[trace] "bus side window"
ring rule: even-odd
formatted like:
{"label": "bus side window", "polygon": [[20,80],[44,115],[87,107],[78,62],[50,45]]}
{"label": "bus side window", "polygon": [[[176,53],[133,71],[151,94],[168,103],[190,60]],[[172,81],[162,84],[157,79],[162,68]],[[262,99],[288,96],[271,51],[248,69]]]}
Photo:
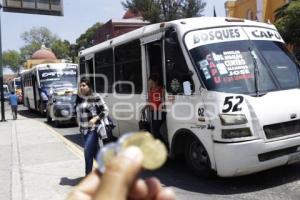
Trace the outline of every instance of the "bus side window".
{"label": "bus side window", "polygon": [[79,69],[80,75],[82,75],[86,73],[85,66],[86,68],[85,63],[85,59],[86,58],[82,57],[80,59],[80,65]]}
{"label": "bus side window", "polygon": [[115,87],[117,93],[126,94],[141,94],[142,90],[142,75],[141,52],[141,48],[139,39],[120,46],[115,47],[115,78],[118,83]]}
{"label": "bus side window", "polygon": [[111,93],[112,91],[112,87],[114,79],[113,72],[113,49],[109,49],[104,51],[98,52],[95,55],[95,78],[96,84],[95,89],[96,87],[96,92],[103,93]]}
{"label": "bus side window", "polygon": [[171,94],[183,94],[183,82],[188,81],[193,85],[193,83],[189,72],[190,72],[181,49],[175,30],[171,29],[167,31],[166,30],[165,39],[165,51],[166,71],[167,85],[166,83],[167,92]]}
{"label": "bus side window", "polygon": [[88,78],[90,79],[91,85],[93,90],[95,91],[94,80],[95,76],[94,71],[94,61],[92,57],[91,59],[87,60],[86,59],[87,67],[88,71],[87,71],[89,75]]}

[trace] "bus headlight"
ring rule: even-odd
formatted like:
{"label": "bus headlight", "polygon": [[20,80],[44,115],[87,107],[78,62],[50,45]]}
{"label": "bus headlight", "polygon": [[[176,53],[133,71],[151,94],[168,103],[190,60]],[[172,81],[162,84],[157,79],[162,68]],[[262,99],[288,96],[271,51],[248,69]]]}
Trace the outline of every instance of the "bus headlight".
{"label": "bus headlight", "polygon": [[246,116],[243,114],[220,114],[220,118],[222,125],[226,126],[231,125],[237,125],[246,124],[248,122]]}
{"label": "bus headlight", "polygon": [[223,129],[222,132],[222,138],[225,139],[231,139],[236,138],[247,137],[252,136],[252,134],[250,128],[241,128],[239,129]]}

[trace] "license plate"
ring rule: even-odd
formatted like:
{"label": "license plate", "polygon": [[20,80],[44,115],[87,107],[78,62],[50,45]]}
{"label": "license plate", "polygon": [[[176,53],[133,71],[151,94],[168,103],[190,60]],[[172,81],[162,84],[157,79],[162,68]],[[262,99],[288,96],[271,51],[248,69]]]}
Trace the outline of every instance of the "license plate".
{"label": "license plate", "polygon": [[288,165],[289,164],[295,163],[300,161],[300,152],[299,152],[297,153],[296,153],[290,156],[288,161]]}

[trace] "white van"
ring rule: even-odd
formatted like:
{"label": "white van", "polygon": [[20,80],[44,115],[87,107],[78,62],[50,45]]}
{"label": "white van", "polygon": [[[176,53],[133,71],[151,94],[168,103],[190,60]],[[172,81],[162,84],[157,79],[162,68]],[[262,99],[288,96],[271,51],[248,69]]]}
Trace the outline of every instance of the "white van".
{"label": "white van", "polygon": [[90,76],[94,89],[102,94],[110,109],[111,114],[117,126],[113,135],[119,136],[123,133],[137,130],[142,110],[147,102],[148,87],[147,82],[149,75],[154,72],[158,72],[163,77],[164,93],[164,108],[166,112],[166,118],[160,131],[169,147],[171,157],[183,156],[193,171],[199,174],[207,174],[211,170],[216,171],[219,176],[227,177],[244,175],[295,162],[300,161],[300,91],[299,66],[286,48],[284,42],[274,25],[241,19],[200,17],[179,20],[149,25],[104,42],[80,52],[80,76]]}

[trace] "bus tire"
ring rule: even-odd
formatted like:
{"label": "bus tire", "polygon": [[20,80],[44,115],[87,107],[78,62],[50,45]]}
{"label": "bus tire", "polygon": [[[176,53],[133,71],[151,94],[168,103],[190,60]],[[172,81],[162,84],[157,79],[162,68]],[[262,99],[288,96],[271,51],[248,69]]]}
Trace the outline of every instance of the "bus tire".
{"label": "bus tire", "polygon": [[211,165],[209,156],[204,146],[203,145],[196,136],[189,136],[187,139],[185,146],[185,159],[188,166],[196,175],[205,177],[209,177],[214,174],[211,168]]}

